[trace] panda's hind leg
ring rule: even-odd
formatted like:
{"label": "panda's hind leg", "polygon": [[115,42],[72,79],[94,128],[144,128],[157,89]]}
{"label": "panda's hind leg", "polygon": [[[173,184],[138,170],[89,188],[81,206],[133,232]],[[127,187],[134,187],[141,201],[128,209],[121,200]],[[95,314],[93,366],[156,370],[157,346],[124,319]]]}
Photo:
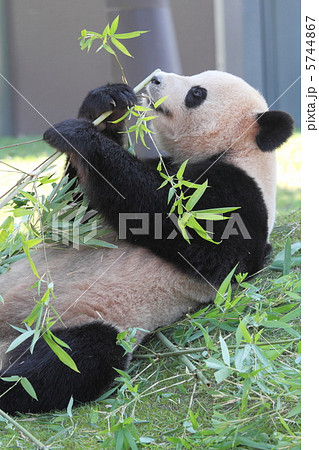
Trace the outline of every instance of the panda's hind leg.
{"label": "panda's hind leg", "polygon": [[102,392],[107,390],[113,383],[115,378],[118,374],[114,368],[126,370],[131,356],[124,354],[123,348],[115,343],[118,330],[112,326],[101,321],[95,321],[87,324],[70,328],[65,328],[54,330],[54,335],[69,345],[71,350],[66,349],[76,364],[80,374],[62,363],[42,338],[36,344],[32,355],[29,350],[30,341],[28,340],[19,346],[11,356],[8,366],[0,372],[0,377],[9,377],[16,374],[29,380],[36,392],[38,400],[32,398],[19,383],[10,389],[14,383],[0,380],[0,409],[12,414],[18,412],[45,412],[54,409],[65,409],[72,395],[76,402],[84,402],[95,400]]}

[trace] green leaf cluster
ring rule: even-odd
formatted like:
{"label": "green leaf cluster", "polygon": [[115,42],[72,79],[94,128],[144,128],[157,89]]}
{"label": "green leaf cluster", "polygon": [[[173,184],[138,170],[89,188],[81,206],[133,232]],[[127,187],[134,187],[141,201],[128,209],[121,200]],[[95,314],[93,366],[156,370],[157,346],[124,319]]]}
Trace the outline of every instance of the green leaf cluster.
{"label": "green leaf cluster", "polygon": [[[126,113],[120,118],[111,123],[118,123],[126,118],[131,119],[131,117],[136,117],[136,122],[127,129],[124,133],[128,135],[130,145],[128,150],[133,154],[135,145],[138,141],[140,139],[143,145],[147,148],[149,148],[145,141],[145,135],[154,132],[148,127],[148,123],[157,117],[156,115],[147,116],[147,112],[152,111],[151,108],[146,107],[141,105],[134,105],[126,111]],[[130,135],[132,133],[135,137],[135,141],[133,142]]]}
{"label": "green leaf cluster", "polygon": [[108,23],[101,34],[93,31],[88,31],[84,28],[81,32],[81,36],[78,38],[80,41],[80,45],[82,50],[87,49],[88,52],[91,49],[93,42],[97,40],[102,41],[102,42],[95,52],[101,51],[99,50],[104,49],[111,54],[115,56],[115,52],[111,45],[111,43],[115,47],[122,53],[132,58],[132,56],[126,47],[120,41],[134,38],[148,32],[146,31],[136,31],[125,33],[116,33],[118,28],[119,22],[119,16],[117,16],[110,25]]}
{"label": "green leaf cluster", "polygon": [[[202,238],[212,243],[217,244],[211,237],[212,233],[204,229],[199,220],[206,220],[214,221],[225,220],[230,217],[222,215],[235,210],[239,207],[216,208],[201,210],[193,210],[204,194],[209,187],[207,179],[202,185],[184,179],[184,174],[189,160],[185,160],[181,165],[179,169],[175,175],[169,175],[167,171],[163,173],[163,164],[160,160],[157,169],[160,175],[164,180],[158,189],[170,185],[168,193],[168,204],[171,204],[170,215],[177,212],[178,218],[178,225],[184,239],[190,244],[190,236],[186,228],[188,228],[196,232]],[[194,191],[192,194],[186,195],[190,189]]]}
{"label": "green leaf cluster", "polygon": [[103,49],[115,57],[116,60],[121,72],[123,82],[127,84],[127,81],[124,72],[123,68],[116,53],[115,49],[126,55],[126,56],[133,57],[130,53],[126,47],[121,41],[138,37],[143,34],[148,32],[146,31],[136,31],[125,33],[116,33],[118,28],[119,22],[119,16],[117,16],[110,25],[108,23],[101,34],[93,31],[88,31],[84,28],[81,32],[81,36],[78,38],[80,41],[80,46],[82,50],[87,49],[88,52],[91,49],[93,42],[97,40],[101,42],[99,46],[96,51],[97,52]]}

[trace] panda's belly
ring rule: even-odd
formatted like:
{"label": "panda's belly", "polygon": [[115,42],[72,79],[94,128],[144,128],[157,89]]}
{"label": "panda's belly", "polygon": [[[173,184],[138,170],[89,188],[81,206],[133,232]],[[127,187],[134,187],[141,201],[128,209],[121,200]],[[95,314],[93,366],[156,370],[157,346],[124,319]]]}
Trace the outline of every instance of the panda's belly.
{"label": "panda's belly", "polygon": [[[111,323],[124,330],[131,326],[152,331],[158,327],[174,322],[186,312],[200,303],[207,303],[215,297],[215,289],[204,281],[193,280],[187,275],[182,273],[171,264],[155,256],[148,250],[134,246],[121,240],[117,249],[92,249],[84,246],[81,250],[57,248],[48,248],[45,257],[41,249],[33,258],[40,275],[48,272],[54,283],[54,293],[57,298],[51,300],[66,326],[79,324],[98,319]],[[14,264],[8,273],[0,276],[0,293],[4,299],[4,305],[0,304],[0,340],[12,330],[8,324],[18,325],[31,311],[35,304],[36,290],[29,289],[36,280],[30,268],[28,261],[24,259]],[[43,293],[46,288],[43,282]],[[61,326],[59,321],[56,326]]]}

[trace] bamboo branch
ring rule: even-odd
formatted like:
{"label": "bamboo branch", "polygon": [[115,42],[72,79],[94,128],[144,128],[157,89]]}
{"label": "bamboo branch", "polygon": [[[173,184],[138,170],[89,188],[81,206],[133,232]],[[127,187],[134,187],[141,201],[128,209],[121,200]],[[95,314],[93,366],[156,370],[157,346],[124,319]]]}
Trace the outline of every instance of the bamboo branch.
{"label": "bamboo branch", "polygon": [[30,141],[17,143],[9,145],[2,147],[0,147],[0,151],[1,150],[14,147],[23,145],[39,142],[44,140],[41,138],[38,139],[32,140]]}
{"label": "bamboo branch", "polygon": [[[207,346],[192,348],[186,348],[180,349],[176,347],[176,350],[168,352],[157,352],[142,354],[134,354],[134,358],[141,359],[158,358],[174,356],[177,356],[185,354],[198,353],[207,350]],[[259,347],[279,345],[284,345],[290,343],[299,342],[301,338],[295,338],[291,339],[283,340],[264,342],[258,342],[254,344]],[[243,343],[238,345],[236,344],[229,344],[228,347],[230,349],[234,349],[244,347],[247,343]],[[215,343],[218,344],[218,341]]]}
{"label": "bamboo branch", "polygon": [[22,432],[24,436],[28,438],[36,445],[38,449],[45,450],[49,448],[42,443],[27,430],[15,420],[3,411],[0,408],[0,415]]}
{"label": "bamboo branch", "polygon": [[191,372],[194,372],[198,379],[203,383],[205,387],[210,387],[212,383],[207,379],[201,371],[197,369],[195,365],[183,354],[181,354],[178,348],[170,341],[159,331],[155,334],[163,344],[173,352],[175,352],[180,359]]}

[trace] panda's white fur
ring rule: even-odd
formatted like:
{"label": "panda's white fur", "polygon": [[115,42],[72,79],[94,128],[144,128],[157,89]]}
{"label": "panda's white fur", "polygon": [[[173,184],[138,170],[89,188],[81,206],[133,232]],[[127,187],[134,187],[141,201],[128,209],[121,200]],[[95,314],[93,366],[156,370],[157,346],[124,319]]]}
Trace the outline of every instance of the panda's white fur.
{"label": "panda's white fur", "polygon": [[[180,163],[187,159],[200,161],[220,152],[225,152],[225,156],[228,161],[244,170],[255,180],[262,190],[268,213],[268,228],[270,234],[274,224],[276,201],[276,157],[274,152],[261,152],[254,138],[258,132],[258,124],[256,120],[256,114],[266,112],[268,108],[266,101],[260,93],[239,77],[228,73],[217,71],[207,71],[198,75],[186,77],[170,73],[160,73],[156,76],[162,80],[161,85],[150,84],[148,88],[155,101],[164,96],[168,96],[164,103],[166,109],[174,111],[174,120],[172,121],[170,115],[161,115],[152,123],[156,132],[155,139],[158,143],[160,149],[173,156],[176,161]],[[208,92],[203,111],[191,110],[185,115],[185,106],[183,100],[189,89],[195,85],[201,85],[206,87]],[[212,111],[212,117],[207,115],[207,111]]]}
{"label": "panda's white fur", "polygon": [[[58,300],[52,300],[52,304],[60,315],[67,329],[61,331],[60,337],[64,339],[68,330],[74,329],[74,347],[84,324],[92,324],[92,330],[87,329],[88,341],[95,339],[98,334],[95,323],[110,324],[114,332],[110,338],[113,342],[117,332],[132,327],[138,327],[151,332],[157,328],[175,321],[188,311],[212,300],[220,281],[201,276],[191,277],[187,268],[182,269],[166,256],[162,249],[154,249],[146,244],[128,240],[118,240],[118,249],[107,249],[48,247],[39,249],[33,259],[41,277],[54,281],[54,293]],[[189,77],[160,72],[147,89],[153,103],[164,96],[168,96],[159,109],[158,116],[153,122],[158,147],[171,155],[174,166],[189,158],[189,167],[204,167],[203,181],[219,158],[229,167],[235,166],[247,173],[257,184],[260,190],[254,190],[262,206],[264,201],[266,208],[265,219],[268,224],[260,224],[260,228],[266,230],[263,237],[265,245],[274,223],[276,182],[275,154],[271,151],[290,135],[292,125],[288,119],[288,125],[284,124],[285,131],[262,145],[267,151],[262,151],[256,142],[256,137],[260,132],[261,115],[267,112],[267,104],[259,93],[240,78],[223,72],[209,71]],[[8,273],[0,276],[0,293],[4,299],[4,304],[0,304],[0,358],[4,376],[22,368],[17,363],[10,369],[17,355],[5,354],[5,349],[18,334],[10,325],[21,326],[21,322],[34,307],[35,293],[29,289],[36,280],[27,262],[27,258],[14,263]],[[9,411],[41,411],[66,407],[71,393],[79,402],[96,398],[99,391],[94,391],[86,396],[82,394],[83,389],[90,391],[91,385],[83,388],[81,382],[75,393],[66,386],[64,391],[59,394],[60,385],[52,389],[49,380],[44,400],[34,401],[20,389],[1,398],[1,393],[7,388],[0,384],[0,407]],[[79,128],[83,136],[81,142],[74,141],[74,146],[84,151],[92,144],[92,138],[99,140],[98,132],[85,120],[65,121],[45,133],[45,139],[53,146],[70,154],[70,150],[59,136],[66,136],[67,142],[73,142],[73,129]],[[111,179],[113,171],[120,171],[112,180],[115,186],[121,174],[119,166],[127,160],[130,167],[140,173],[145,170],[141,165],[134,168],[135,162],[116,144],[121,142],[115,125],[109,124],[101,141],[105,152],[110,148],[111,157],[108,161],[109,167],[115,159],[117,151],[120,158],[106,176]],[[206,90],[207,98],[198,105],[187,107],[184,99],[193,86],[200,86]],[[81,181],[85,187],[92,176],[76,154],[72,154],[73,163],[80,175]],[[94,382],[91,368],[84,365],[81,369],[92,385],[96,383],[99,390],[108,385],[109,381],[101,380],[98,369]],[[97,93],[98,105],[100,100],[100,92],[117,92],[117,102],[122,101],[121,93],[126,87],[112,85]],[[40,355],[47,367],[56,365],[46,357],[46,348],[38,343]],[[86,99],[78,114],[86,119],[95,119],[94,114],[87,111]],[[114,363],[105,359],[105,371],[111,363],[116,365],[120,357],[116,356]],[[64,377],[74,377],[63,367],[59,367]],[[145,198],[140,186],[137,191],[141,203]],[[105,195],[114,195],[110,187],[105,185]],[[31,378],[39,389],[38,378],[30,372]],[[144,338],[146,332],[140,331],[138,335],[139,342]],[[206,160],[220,154],[212,163],[207,165]],[[88,97],[89,104],[96,93],[92,91]],[[273,124],[266,121],[266,128],[271,131]],[[119,368],[127,368],[128,357]],[[143,174],[135,184],[143,183]],[[96,117],[100,112],[100,106],[96,106]],[[109,339],[109,330],[105,329],[106,339]],[[237,261],[229,261],[231,268]],[[53,328],[62,328],[58,322]],[[173,239],[168,246],[175,246]],[[109,136],[118,143],[109,140]]]}

